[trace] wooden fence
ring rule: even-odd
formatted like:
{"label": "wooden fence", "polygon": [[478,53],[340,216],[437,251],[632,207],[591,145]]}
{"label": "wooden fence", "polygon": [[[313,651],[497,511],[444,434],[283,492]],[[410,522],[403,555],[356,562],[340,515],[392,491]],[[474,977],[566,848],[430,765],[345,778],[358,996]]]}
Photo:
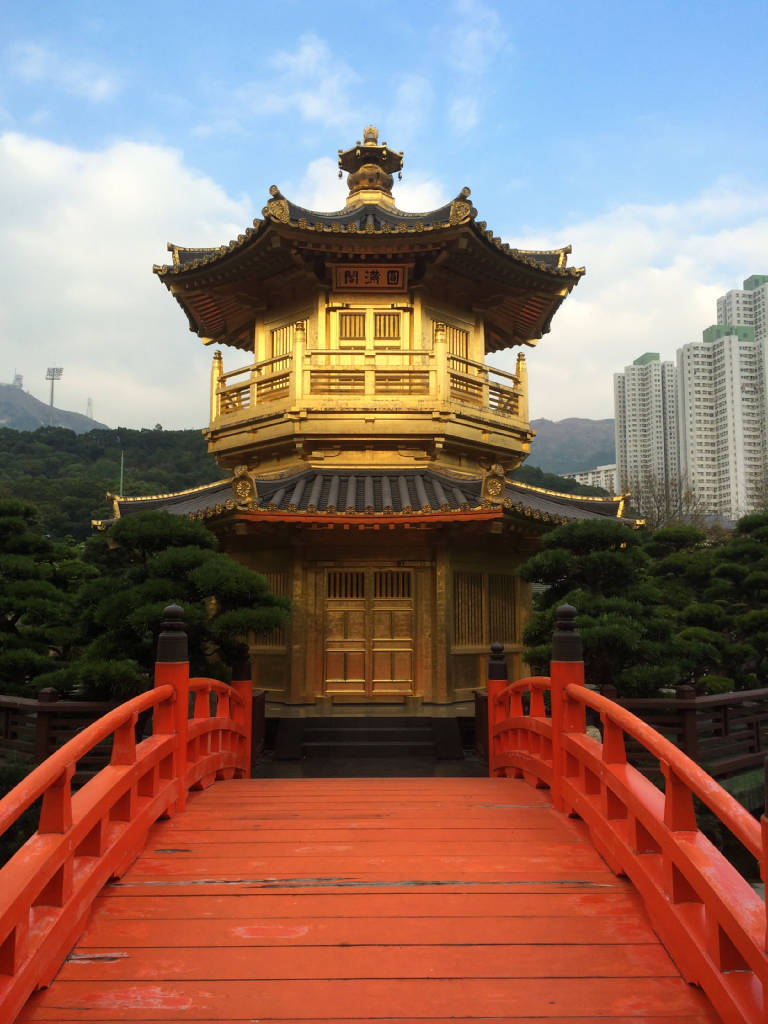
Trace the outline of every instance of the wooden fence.
{"label": "wooden fence", "polygon": [[[94,722],[118,706],[117,703],[88,701],[60,700],[56,689],[41,689],[37,699],[0,694],[0,764],[7,764],[14,758],[33,766],[41,763]],[[110,762],[112,743],[111,735],[87,753],[78,763],[73,785],[76,789]],[[263,752],[265,728],[265,690],[254,690],[252,706],[252,770],[258,762]]]}
{"label": "wooden fence", "polygon": [[[615,700],[670,741],[715,778],[721,778],[754,768],[762,768],[768,751],[768,688],[698,697],[691,686],[678,686],[675,698],[617,698],[614,686],[603,686],[600,691],[602,695]],[[630,744],[628,753],[633,763],[643,762],[641,751]]]}

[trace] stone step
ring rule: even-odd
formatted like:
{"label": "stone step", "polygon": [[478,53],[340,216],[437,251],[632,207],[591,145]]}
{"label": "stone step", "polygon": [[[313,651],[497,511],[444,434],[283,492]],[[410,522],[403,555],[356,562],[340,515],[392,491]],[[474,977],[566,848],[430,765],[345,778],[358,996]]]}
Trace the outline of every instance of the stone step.
{"label": "stone step", "polygon": [[386,741],[348,740],[343,743],[320,741],[305,741],[303,745],[303,753],[306,758],[329,758],[333,757],[354,758],[396,758],[400,756],[414,756],[432,759],[436,757],[433,740],[424,741],[391,739]]}

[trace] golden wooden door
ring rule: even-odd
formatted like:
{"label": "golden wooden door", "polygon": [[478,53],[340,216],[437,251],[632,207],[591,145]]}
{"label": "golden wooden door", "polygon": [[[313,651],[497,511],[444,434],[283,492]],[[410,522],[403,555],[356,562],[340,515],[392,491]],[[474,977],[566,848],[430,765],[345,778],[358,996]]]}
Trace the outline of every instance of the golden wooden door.
{"label": "golden wooden door", "polygon": [[412,570],[378,569],[328,569],[326,575],[325,640],[325,670],[324,689],[326,693],[356,695],[364,698],[413,692],[414,660]]}

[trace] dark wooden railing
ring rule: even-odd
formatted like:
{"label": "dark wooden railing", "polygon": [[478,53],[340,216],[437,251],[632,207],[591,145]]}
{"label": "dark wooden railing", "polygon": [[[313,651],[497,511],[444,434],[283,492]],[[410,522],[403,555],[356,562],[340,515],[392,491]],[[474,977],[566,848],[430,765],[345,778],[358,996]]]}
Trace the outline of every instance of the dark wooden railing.
{"label": "dark wooden railing", "polygon": [[[117,703],[87,701],[59,700],[56,689],[48,688],[40,691],[36,700],[12,695],[0,695],[0,764],[4,764],[15,758],[30,765],[39,764],[94,722],[116,707]],[[73,781],[77,786],[109,762],[110,743],[104,743],[90,752],[78,765],[78,777]]]}
{"label": "dark wooden railing", "polygon": [[[768,688],[698,697],[691,686],[678,686],[675,698],[617,698],[614,686],[603,686],[600,692],[631,712],[670,741],[715,778],[724,778],[737,772],[763,767],[768,750]],[[642,767],[643,758],[640,749],[631,744],[627,749],[630,760]]]}

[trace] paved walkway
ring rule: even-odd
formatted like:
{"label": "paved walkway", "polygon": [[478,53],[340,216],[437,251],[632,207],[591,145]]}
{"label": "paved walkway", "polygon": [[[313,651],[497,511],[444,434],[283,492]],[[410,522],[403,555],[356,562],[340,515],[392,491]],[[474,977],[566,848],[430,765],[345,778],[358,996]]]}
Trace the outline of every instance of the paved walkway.
{"label": "paved walkway", "polygon": [[153,828],[145,851],[122,880],[104,889],[83,936],[51,988],[34,996],[19,1021],[82,1021],[309,1022],[455,1024],[516,1022],[629,1024],[713,1024],[718,1020],[699,991],[686,985],[652,931],[630,883],[614,877],[591,846],[582,824],[552,811],[545,792],[513,780],[480,778],[323,779],[225,781],[191,797],[186,812]]}

